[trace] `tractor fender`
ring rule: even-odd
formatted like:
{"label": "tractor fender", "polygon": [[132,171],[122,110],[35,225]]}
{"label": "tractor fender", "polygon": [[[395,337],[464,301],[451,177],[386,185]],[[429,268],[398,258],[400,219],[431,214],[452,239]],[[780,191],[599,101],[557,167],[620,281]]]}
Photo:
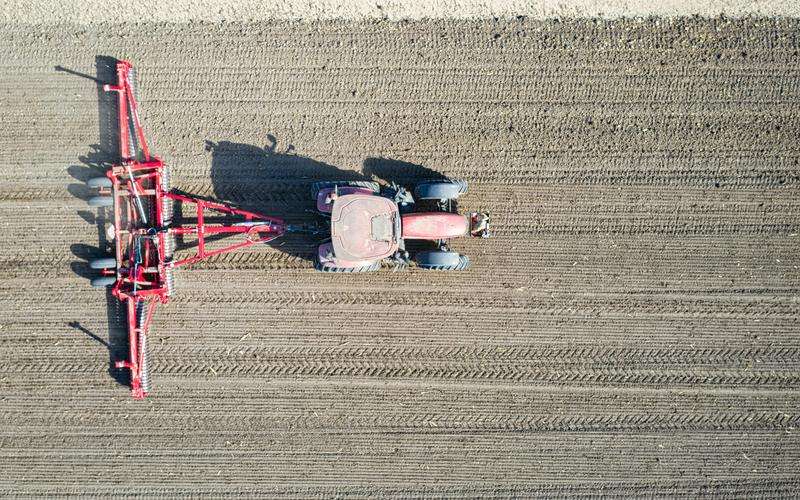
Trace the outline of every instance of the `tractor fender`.
{"label": "tractor fender", "polygon": [[[327,214],[331,213],[334,201],[329,199],[334,190],[334,187],[329,188],[324,188],[318,191],[316,199],[316,207],[318,211]],[[361,187],[339,186],[338,191],[339,196],[355,194],[375,195],[375,192],[369,188]]]}
{"label": "tractor fender", "polygon": [[417,239],[432,240],[447,239],[466,235],[469,230],[469,222],[465,216],[447,212],[422,212],[402,215],[402,239]]}
{"label": "tractor fender", "polygon": [[376,262],[371,260],[361,260],[353,261],[341,259],[335,256],[332,243],[328,242],[319,245],[317,252],[317,263],[323,266],[329,266],[339,268],[354,269],[372,266]]}

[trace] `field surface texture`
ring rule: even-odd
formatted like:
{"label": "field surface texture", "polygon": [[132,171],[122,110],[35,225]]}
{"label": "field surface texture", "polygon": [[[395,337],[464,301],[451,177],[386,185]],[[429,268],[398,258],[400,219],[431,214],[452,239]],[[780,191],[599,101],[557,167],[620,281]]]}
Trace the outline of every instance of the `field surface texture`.
{"label": "field surface texture", "polygon": [[[800,269],[800,21],[763,19],[521,20],[355,21],[146,24],[0,25],[0,494],[165,494],[337,496],[458,496],[653,495],[796,496],[800,491],[800,392]],[[312,271],[313,242],[299,237],[217,258],[176,273],[176,297],[156,313],[150,341],[154,394],[142,403],[130,400],[122,373],[108,367],[125,352],[125,333],[113,298],[88,286],[86,259],[106,253],[101,234],[108,215],[86,206],[84,180],[114,160],[113,117],[95,79],[110,81],[109,60],[114,57],[137,63],[143,120],[155,149],[172,166],[173,186],[302,222],[312,220],[309,188],[317,179],[371,179],[408,184],[442,174],[471,182],[460,209],[490,211],[495,238],[453,242],[474,264],[465,273],[384,270],[366,275],[326,275]]]}

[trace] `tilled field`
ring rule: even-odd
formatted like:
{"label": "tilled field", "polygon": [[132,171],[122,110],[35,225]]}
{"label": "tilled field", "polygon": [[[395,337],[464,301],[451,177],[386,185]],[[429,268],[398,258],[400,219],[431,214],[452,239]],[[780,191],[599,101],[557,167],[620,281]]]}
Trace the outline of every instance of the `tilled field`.
{"label": "tilled field", "polygon": [[[800,308],[800,165],[800,22],[767,20],[531,21],[510,22],[403,22],[0,27],[0,463],[0,493],[53,494],[449,495],[550,496],[561,494],[787,496],[799,494]],[[343,276],[316,274],[311,268],[312,242],[292,237],[282,245],[221,257],[177,274],[177,297],[157,313],[151,339],[155,394],[143,403],[130,400],[121,375],[108,362],[125,351],[124,332],[114,300],[88,286],[85,259],[104,253],[99,237],[106,216],[86,207],[83,181],[114,158],[113,117],[93,78],[109,79],[109,57],[128,58],[137,63],[144,120],[156,149],[171,165],[175,187],[301,221],[309,220],[309,187],[316,179],[375,179],[409,184],[432,175],[466,178],[472,187],[460,208],[491,211],[495,238],[453,243],[473,259],[466,273],[409,272]]]}

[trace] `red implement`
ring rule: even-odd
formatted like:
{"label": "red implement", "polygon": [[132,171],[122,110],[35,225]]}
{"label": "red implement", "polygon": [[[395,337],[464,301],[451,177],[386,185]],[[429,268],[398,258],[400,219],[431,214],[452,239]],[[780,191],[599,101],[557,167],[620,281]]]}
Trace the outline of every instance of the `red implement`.
{"label": "red implement", "polygon": [[[117,93],[121,163],[113,166],[106,174],[111,182],[110,187],[100,187],[100,194],[110,197],[113,202],[116,268],[102,270],[105,276],[114,276],[113,295],[126,304],[129,347],[128,359],[116,362],[117,368],[128,368],[131,373],[131,390],[134,398],[142,399],[151,391],[147,345],[148,331],[157,303],[167,303],[172,292],[174,268],[194,263],[209,257],[276,239],[287,231],[282,219],[235,208],[227,204],[170,192],[168,166],[150,152],[139,117],[133,67],[128,61],[119,61],[117,65],[117,85],[104,85],[104,90]],[[188,205],[196,205],[196,219],[191,223],[174,227],[172,209],[175,201]],[[188,235],[197,239],[195,254],[175,260],[173,256],[175,236]],[[242,240],[220,248],[206,249],[206,237],[213,235],[237,235],[243,236]],[[228,224],[206,223],[207,210],[240,218],[239,222]]]}

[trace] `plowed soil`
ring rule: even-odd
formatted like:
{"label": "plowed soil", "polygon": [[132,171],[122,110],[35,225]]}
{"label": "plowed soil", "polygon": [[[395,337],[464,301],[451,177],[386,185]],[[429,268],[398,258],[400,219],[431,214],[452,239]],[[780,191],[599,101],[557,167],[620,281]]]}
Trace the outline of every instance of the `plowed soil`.
{"label": "plowed soil", "polygon": [[[174,24],[0,27],[0,494],[102,494],[530,496],[538,494],[793,496],[800,493],[800,392],[800,253],[800,22],[789,20],[462,21]],[[144,402],[130,400],[122,373],[108,367],[125,352],[125,331],[113,298],[88,286],[86,259],[107,252],[100,236],[108,214],[86,207],[84,181],[114,161],[113,117],[97,83],[110,80],[109,61],[115,57],[137,63],[143,119],[155,150],[171,164],[174,187],[300,221],[311,221],[309,187],[316,179],[371,179],[408,184],[440,175],[468,179],[471,191],[459,202],[462,210],[489,210],[495,238],[453,242],[474,264],[465,273],[384,270],[364,275],[324,275],[311,270],[312,241],[297,237],[178,271],[176,298],[157,312],[150,339],[154,394]]]}

